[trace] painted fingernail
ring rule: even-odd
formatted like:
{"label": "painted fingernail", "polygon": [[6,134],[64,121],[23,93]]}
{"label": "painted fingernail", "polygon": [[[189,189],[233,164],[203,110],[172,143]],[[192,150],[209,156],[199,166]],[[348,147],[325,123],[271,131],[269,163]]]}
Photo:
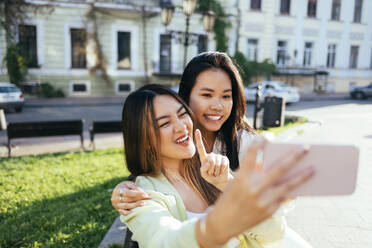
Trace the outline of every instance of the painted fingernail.
{"label": "painted fingernail", "polygon": [[306,143],[303,147],[302,153],[306,154],[310,149],[310,145],[307,144]]}

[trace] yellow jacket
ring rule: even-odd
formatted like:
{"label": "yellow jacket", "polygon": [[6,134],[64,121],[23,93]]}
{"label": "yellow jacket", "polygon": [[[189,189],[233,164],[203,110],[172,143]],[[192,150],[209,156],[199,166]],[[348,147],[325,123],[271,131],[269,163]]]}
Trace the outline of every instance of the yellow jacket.
{"label": "yellow jacket", "polygon": [[[176,248],[188,248],[199,247],[195,234],[195,225],[198,219],[187,219],[186,209],[184,205],[181,197],[177,191],[164,175],[160,174],[158,177],[142,176],[138,176],[135,183],[144,190],[152,195],[152,199],[146,200],[144,206],[135,208],[128,216],[121,216],[120,218],[133,233],[132,239],[138,242],[140,248]],[[271,218],[252,228],[239,237],[240,244],[237,246],[231,242],[223,247],[243,247],[256,248],[276,243],[282,240],[285,229],[285,223],[281,217],[276,218]]]}

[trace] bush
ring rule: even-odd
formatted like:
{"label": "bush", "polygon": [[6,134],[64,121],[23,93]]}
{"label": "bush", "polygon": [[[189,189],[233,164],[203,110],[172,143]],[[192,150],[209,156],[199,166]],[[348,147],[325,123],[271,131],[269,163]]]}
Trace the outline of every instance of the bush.
{"label": "bush", "polygon": [[40,89],[38,95],[39,97],[48,98],[65,97],[65,96],[64,92],[60,89],[55,89],[50,83],[46,82],[40,84]]}
{"label": "bush", "polygon": [[252,82],[252,78],[260,76],[264,76],[264,77],[269,79],[272,74],[276,71],[276,68],[274,64],[268,59],[266,59],[262,62],[253,61],[249,61],[241,52],[236,52],[233,58],[239,69],[240,74],[241,74],[244,85],[248,86]]}
{"label": "bush", "polygon": [[22,57],[20,48],[18,44],[13,44],[8,47],[6,51],[6,54],[4,58],[4,63],[6,63],[9,78],[10,82],[20,87],[22,82],[24,81],[27,74],[27,60],[23,57]]}

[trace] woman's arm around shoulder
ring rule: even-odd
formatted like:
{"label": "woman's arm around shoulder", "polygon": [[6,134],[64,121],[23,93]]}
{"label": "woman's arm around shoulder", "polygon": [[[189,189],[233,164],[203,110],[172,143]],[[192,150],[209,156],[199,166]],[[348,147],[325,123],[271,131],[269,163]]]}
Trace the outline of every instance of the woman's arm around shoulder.
{"label": "woman's arm around shoulder", "polygon": [[170,213],[172,208],[178,208],[176,201],[172,201],[170,197],[164,194],[152,190],[154,181],[145,177],[138,177],[136,183],[140,186],[147,192],[151,194],[152,199],[145,201],[145,204],[132,210],[130,214],[120,217],[121,221],[124,222],[133,233],[132,239],[138,242],[140,247],[160,247],[168,248],[175,247],[186,248],[199,247],[195,234],[195,225],[198,219],[187,220],[182,222],[180,216],[174,216]]}

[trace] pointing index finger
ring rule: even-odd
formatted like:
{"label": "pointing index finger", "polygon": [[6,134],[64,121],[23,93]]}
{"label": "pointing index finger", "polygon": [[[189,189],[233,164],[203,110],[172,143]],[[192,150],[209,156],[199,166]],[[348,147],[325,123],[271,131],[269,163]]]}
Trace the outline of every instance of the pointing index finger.
{"label": "pointing index finger", "polygon": [[202,139],[202,137],[201,133],[199,129],[196,129],[195,133],[195,137],[196,147],[202,164],[206,162],[207,158],[207,153],[204,146]]}

